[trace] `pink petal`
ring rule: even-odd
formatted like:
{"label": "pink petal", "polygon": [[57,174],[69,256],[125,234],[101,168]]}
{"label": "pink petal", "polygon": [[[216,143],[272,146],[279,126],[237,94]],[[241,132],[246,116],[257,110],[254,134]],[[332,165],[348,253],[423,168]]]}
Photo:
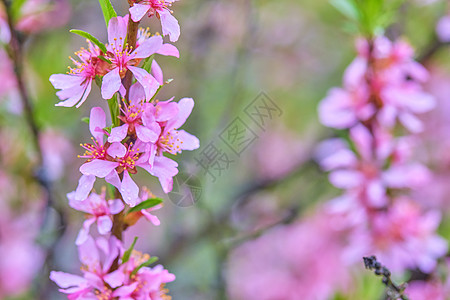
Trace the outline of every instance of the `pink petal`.
{"label": "pink petal", "polygon": [[97,228],[99,233],[103,235],[104,235],[110,232],[112,228],[113,224],[110,216],[106,215],[105,215],[97,218]]}
{"label": "pink petal", "polygon": [[95,221],[95,218],[93,217],[90,218],[84,221],[82,228],[80,230],[75,243],[77,245],[81,245],[87,241],[88,240],[90,227]]}
{"label": "pink petal", "polygon": [[157,51],[158,54],[168,56],[173,56],[179,58],[179,51],[174,45],[170,44],[163,44],[161,48]]}
{"label": "pink petal", "polygon": [[162,156],[156,156],[154,162],[153,167],[149,170],[145,168],[151,174],[158,177],[159,180],[165,193],[169,193],[172,189],[173,183],[173,178],[178,172],[177,168],[178,164],[174,161],[166,157]]}
{"label": "pink petal", "polygon": [[122,270],[117,270],[104,276],[104,278],[105,282],[109,284],[112,288],[115,288],[120,286],[124,283],[125,279],[125,275]]}
{"label": "pink petal", "polygon": [[108,138],[108,142],[112,143],[116,142],[120,142],[126,137],[128,130],[129,126],[128,124],[124,124],[121,126],[112,128],[111,131],[110,135]]}
{"label": "pink petal", "polygon": [[159,122],[164,122],[176,117],[179,113],[180,109],[178,103],[172,102],[159,102],[157,106],[156,114],[156,120]]}
{"label": "pink petal", "polygon": [[103,100],[104,99],[111,99],[116,92],[120,89],[121,85],[122,85],[118,67],[116,67],[108,73],[103,77],[101,92]]}
{"label": "pink petal", "polygon": [[124,145],[119,142],[115,142],[111,144],[107,151],[108,155],[112,156],[114,158],[119,157],[123,157],[125,156],[127,152],[127,149]]}
{"label": "pink petal", "polygon": [[130,101],[132,105],[136,105],[140,103],[141,101],[145,100],[145,92],[141,84],[140,83],[136,83],[132,85],[130,89],[130,96],[129,94]]}
{"label": "pink petal", "polygon": [[146,58],[154,54],[159,50],[160,50],[163,44],[163,40],[161,36],[155,35],[146,40],[135,49],[132,53],[132,56],[133,54],[135,58]]}
{"label": "pink petal", "polygon": [[335,171],[331,173],[330,172],[329,178],[330,182],[335,186],[339,188],[347,189],[356,187],[360,185],[363,179],[361,174],[360,173],[356,171],[344,170],[338,170],[340,171]]}
{"label": "pink petal", "polygon": [[[160,127],[155,123],[152,127],[154,128],[149,128],[141,125],[137,125],[135,126],[137,137],[143,142],[149,142],[154,143],[158,140],[160,131],[161,131]],[[159,128],[159,132],[157,131]]]}
{"label": "pink petal", "polygon": [[[83,201],[77,200],[75,197],[76,192],[74,190],[73,192],[69,193],[66,195],[69,200],[69,206],[79,211],[80,211],[91,214],[93,213],[92,208],[89,201],[86,199]],[[95,176],[93,176],[94,178],[95,180]]]}
{"label": "pink petal", "polygon": [[151,73],[161,86],[162,84],[163,86],[164,82],[163,73],[161,68],[157,62],[155,61],[157,60],[153,60],[152,63],[151,69]]}
{"label": "pink petal", "polygon": [[136,205],[138,200],[139,188],[136,184],[132,179],[127,171],[124,171],[124,174],[120,189],[120,191],[123,197],[123,199],[126,203],[132,207]]}
{"label": "pink petal", "polygon": [[65,100],[54,105],[56,106],[71,107],[78,103],[83,97],[86,87],[85,85],[80,85],[82,86],[78,86],[63,90],[60,91],[55,94],[62,100]]}
{"label": "pink petal", "polygon": [[[116,297],[120,297],[120,299],[123,299],[123,297],[130,296],[138,286],[139,282],[134,282],[134,283],[120,287],[116,290],[113,292],[113,296]],[[132,299],[134,298],[129,297]]]}
{"label": "pink petal", "polygon": [[174,121],[170,120],[170,124],[166,125],[172,128],[176,128],[176,129],[182,126],[185,122],[191,113],[194,106],[194,100],[191,98],[182,98],[178,103],[179,112]]}
{"label": "pink petal", "polygon": [[96,179],[94,175],[82,175],[79,180],[79,181],[74,197],[75,200],[81,201],[85,200],[88,196],[94,185]]}
{"label": "pink petal", "polygon": [[139,22],[141,20],[151,7],[151,5],[134,4],[129,10],[129,12],[133,21],[135,22]]}
{"label": "pink petal", "polygon": [[50,275],[50,279],[56,283],[56,284],[62,288],[68,288],[74,286],[79,286],[88,282],[83,277],[67,273],[54,271],[51,271]]}
{"label": "pink petal", "polygon": [[180,35],[180,27],[176,18],[172,15],[170,11],[166,9],[161,9],[163,10],[158,10],[160,17],[163,35],[169,35],[170,41],[175,43],[178,39]]}
{"label": "pink petal", "polygon": [[100,258],[98,250],[96,244],[94,240],[91,236],[88,236],[87,240],[82,244],[78,247],[79,257],[80,261],[90,269],[88,270],[101,270],[100,265]]}
{"label": "pink petal", "polygon": [[145,92],[146,98],[146,100],[150,100],[156,92],[160,85],[159,84],[157,80],[145,70],[141,68],[130,66],[127,68],[133,73],[136,78],[136,79],[142,86]]}
{"label": "pink petal", "polygon": [[125,206],[124,205],[122,200],[120,199],[115,199],[113,200],[108,200],[109,212],[114,215],[115,214],[117,214],[123,210]]}
{"label": "pink petal", "polygon": [[121,184],[120,179],[116,170],[112,170],[105,178],[105,181],[119,189],[120,189]]}
{"label": "pink petal", "polygon": [[153,225],[158,226],[160,225],[160,221],[158,217],[153,215],[145,210],[141,210],[141,212],[145,218],[153,224]]}
{"label": "pink petal", "polygon": [[110,19],[108,26],[108,41],[110,45],[114,45],[117,50],[120,50],[124,43],[127,34],[127,30],[128,16],[122,17],[118,16],[120,17],[115,17]]}
{"label": "pink petal", "polygon": [[105,134],[103,130],[106,126],[106,118],[105,113],[102,108],[98,107],[94,107],[91,109],[89,123],[89,128],[92,135],[99,143],[103,144],[103,137]]}
{"label": "pink petal", "polygon": [[200,147],[200,143],[198,138],[191,134],[183,130],[179,130],[181,131],[178,131],[177,136],[179,139],[179,140],[183,142],[182,145],[180,142],[180,148],[183,150],[194,150],[199,148]]}
{"label": "pink petal", "polygon": [[66,89],[77,86],[81,86],[85,79],[84,77],[75,75],[63,74],[54,74],[50,76],[49,80],[56,90],[57,89]]}
{"label": "pink petal", "polygon": [[119,164],[118,162],[107,161],[103,160],[95,159],[92,161],[84,164],[80,167],[79,171],[85,175],[93,175],[100,178],[104,178],[105,177],[113,171]]}

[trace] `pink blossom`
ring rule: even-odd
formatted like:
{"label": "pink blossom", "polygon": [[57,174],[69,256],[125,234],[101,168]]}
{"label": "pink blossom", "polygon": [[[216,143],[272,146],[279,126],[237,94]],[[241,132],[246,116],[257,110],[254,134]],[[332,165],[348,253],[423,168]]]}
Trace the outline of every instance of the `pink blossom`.
{"label": "pink blossom", "polygon": [[430,211],[423,213],[420,207],[416,204],[405,198],[396,198],[386,212],[378,212],[373,215],[371,223],[371,243],[373,246],[372,253],[376,255],[384,264],[394,271],[401,271],[418,267],[422,272],[429,273],[435,268],[437,259],[445,255],[448,249],[446,240],[435,233],[440,223],[441,217],[439,211]]}
{"label": "pink blossom", "polygon": [[62,101],[55,105],[57,106],[73,107],[72,106],[80,107],[87,98],[91,90],[93,80],[95,79],[96,75],[102,75],[106,66],[108,64],[99,58],[102,53],[100,49],[90,41],[88,41],[88,49],[83,48],[75,54],[79,57],[80,61],[70,58],[76,67],[74,68],[70,68],[69,74],[54,74],[50,76],[50,81],[55,88],[60,90],[56,94]]}
{"label": "pink blossom", "polygon": [[285,226],[279,226],[267,232],[255,240],[247,242],[231,253],[228,272],[228,292],[231,299],[257,299],[264,300],[281,299],[286,300],[309,299],[321,300],[330,299],[336,290],[345,290],[349,284],[350,274],[342,253],[345,241],[341,232],[333,228],[334,224],[327,214],[321,213],[304,221]]}
{"label": "pink blossom", "polygon": [[136,66],[142,59],[149,57],[156,53],[166,55],[162,37],[158,35],[153,36],[146,39],[135,47],[133,51],[125,42],[127,32],[128,14],[127,16],[112,18],[109,23],[108,30],[108,39],[109,43],[107,47],[108,52],[107,55],[112,63],[112,69],[104,76],[102,86],[102,98],[109,99],[121,88],[122,84],[121,79],[124,77],[127,70],[131,71],[137,80],[142,86],[144,90],[146,100],[150,100],[155,93],[159,86],[159,82],[150,74],[145,70]]}
{"label": "pink blossom", "polygon": [[178,163],[162,155],[165,152],[176,155],[184,150],[194,150],[199,148],[199,139],[183,130],[178,130],[185,122],[191,113],[194,106],[194,101],[190,98],[183,98],[177,103],[170,100],[166,101],[160,101],[145,112],[144,117],[148,124],[155,121],[161,126],[161,133],[155,144],[150,146],[149,153],[149,164],[153,166],[149,172],[153,175],[158,177],[165,193],[167,193],[172,190],[173,178],[178,172],[176,168]]}
{"label": "pink blossom", "polygon": [[[359,40],[357,45],[358,51],[358,56],[350,65],[344,75],[344,85],[343,89],[333,88],[321,103],[319,107],[320,120],[324,125],[340,129],[349,128],[359,122],[363,122],[375,117],[379,124],[387,128],[392,128],[397,120],[405,127],[412,132],[418,132],[423,129],[421,121],[415,116],[429,111],[434,107],[434,99],[428,94],[423,91],[421,84],[428,79],[428,73],[424,67],[413,60],[413,50],[406,42],[400,41],[393,43],[384,37],[376,37],[371,48],[367,41]],[[371,60],[369,64],[369,51]]]}
{"label": "pink blossom", "polygon": [[[350,130],[350,138],[354,145],[355,153],[342,143],[332,145],[328,143],[322,145],[322,148],[326,147],[333,151],[330,155],[324,157],[320,163],[325,170],[331,171],[329,178],[331,183],[337,187],[352,191],[358,194],[362,202],[366,205],[377,207],[383,206],[387,204],[387,197],[386,192],[388,188],[415,188],[423,186],[429,181],[430,175],[428,170],[423,165],[416,163],[409,163],[406,158],[409,150],[409,146],[405,145],[406,140],[394,140],[387,134],[373,127],[375,138],[364,125],[357,125]],[[391,164],[387,169],[385,166],[385,161],[391,159]]]}
{"label": "pink blossom", "polygon": [[108,138],[108,142],[121,142],[127,135],[131,136],[144,143],[155,143],[161,133],[161,129],[159,125],[156,121],[143,118],[146,109],[153,105],[144,102],[145,98],[144,90],[140,84],[136,83],[130,89],[130,103],[128,106],[125,102],[121,108],[122,114],[118,117],[123,123],[123,125],[112,128],[111,133]]}
{"label": "pink blossom", "polygon": [[112,228],[112,217],[120,212],[124,209],[124,205],[121,199],[106,200],[105,195],[105,190],[99,195],[93,192],[84,200],[82,201],[75,199],[75,191],[66,195],[69,200],[69,205],[75,209],[87,213],[88,215],[78,235],[76,242],[77,246],[83,244],[87,239],[89,235],[89,230],[91,225],[96,222],[98,231],[100,234],[104,235],[110,232]]}
{"label": "pink blossom", "polygon": [[169,8],[176,0],[144,0],[137,3],[135,3],[129,10],[131,17],[134,22],[139,22],[147,13],[149,17],[156,15],[161,21],[163,35],[169,35],[171,42],[176,42],[180,35],[180,27],[176,18],[172,16],[172,12]]}
{"label": "pink blossom", "polygon": [[[74,275],[62,272],[52,271],[49,278],[62,288],[59,290],[64,293],[68,294],[69,299],[79,300],[84,299],[116,299],[122,300],[137,299],[163,299],[168,291],[163,285],[174,280],[175,276],[171,274],[160,265],[153,267],[142,267],[141,264],[149,260],[150,256],[133,250],[130,259],[126,262],[122,262],[124,250],[121,242],[114,237],[110,237],[109,240],[100,238],[95,241],[92,237],[88,237],[85,243],[79,246],[79,257],[83,265],[82,271],[84,276]],[[117,257],[119,257],[119,266],[117,270],[111,272],[110,267]]]}
{"label": "pink blossom", "polygon": [[60,178],[63,174],[65,166],[73,154],[72,146],[62,133],[54,130],[48,130],[41,134],[40,139],[40,143],[43,154],[44,161],[46,174],[47,178],[51,180],[56,180]]}

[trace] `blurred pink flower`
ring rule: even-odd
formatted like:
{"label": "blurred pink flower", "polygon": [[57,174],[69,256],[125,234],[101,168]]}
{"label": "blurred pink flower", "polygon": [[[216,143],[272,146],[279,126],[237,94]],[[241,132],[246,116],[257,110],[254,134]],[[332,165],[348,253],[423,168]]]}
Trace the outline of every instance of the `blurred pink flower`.
{"label": "blurred pink flower", "polygon": [[20,17],[17,23],[16,28],[27,33],[36,33],[48,29],[60,27],[66,24],[69,20],[71,13],[71,7],[68,0],[26,0],[22,6],[20,12]]}
{"label": "blurred pink flower", "polygon": [[337,290],[346,288],[350,279],[348,267],[344,261],[342,249],[345,244],[342,233],[334,228],[334,224],[327,214],[320,212],[315,216],[304,221],[289,225],[276,227],[255,240],[246,242],[231,253],[228,272],[228,291],[230,299],[237,300],[245,299],[250,300],[254,299],[265,300],[295,300],[299,299],[312,300],[329,299]]}
{"label": "blurred pink flower", "polygon": [[66,165],[68,160],[71,158],[73,153],[72,146],[62,133],[58,132],[54,130],[47,130],[40,135],[40,141],[41,147],[43,154],[44,163],[46,170],[46,174],[47,178],[53,181],[59,179],[63,174],[65,165]]}
{"label": "blurred pink flower", "polygon": [[[350,140],[354,147],[354,151],[349,148],[342,141],[334,141],[335,145],[331,145],[329,141],[321,145],[320,148],[326,148],[335,149],[328,155],[324,155],[324,150],[318,149],[322,154],[321,165],[325,170],[330,171],[329,180],[336,187],[357,193],[362,204],[374,207],[381,207],[387,205],[387,189],[392,188],[398,189],[423,187],[429,180],[431,176],[429,170],[421,164],[408,162],[407,158],[411,147],[406,139],[401,139],[393,140],[391,136],[374,127],[373,129],[374,137],[365,126],[360,124],[350,129]],[[384,166],[389,158],[391,160],[389,167]]]}
{"label": "blurred pink flower", "polygon": [[[404,41],[391,42],[386,37],[377,37],[373,42],[373,50],[369,51],[370,46],[366,40],[357,40],[358,57],[350,65],[344,74],[343,89],[335,88],[331,90],[328,95],[319,105],[319,116],[322,123],[327,126],[341,129],[350,128],[358,122],[363,122],[373,117],[377,120],[380,126],[391,128],[395,125],[397,120],[405,127],[412,132],[423,131],[422,123],[415,115],[427,112],[434,108],[434,99],[422,90],[421,84],[428,79],[428,73],[424,67],[413,60],[414,50]],[[369,52],[374,60],[369,63]]]}
{"label": "blurred pink flower", "polygon": [[430,273],[435,268],[437,259],[445,255],[448,249],[447,242],[441,237],[436,234],[441,218],[439,211],[428,211],[423,213],[421,208],[410,200],[406,198],[396,198],[386,212],[381,211],[372,215],[371,226],[371,242],[373,249],[368,250],[393,271],[402,271],[417,268],[426,273]]}
{"label": "blurred pink flower", "polygon": [[406,291],[406,296],[411,300],[427,300],[431,299],[436,300],[446,300],[449,293],[448,289],[439,282],[429,281],[413,281],[408,284]]}
{"label": "blurred pink flower", "polygon": [[16,88],[16,83],[13,65],[9,57],[6,52],[2,49],[0,49],[0,79],[2,83],[0,86],[0,97],[2,97],[6,95],[12,90]]}

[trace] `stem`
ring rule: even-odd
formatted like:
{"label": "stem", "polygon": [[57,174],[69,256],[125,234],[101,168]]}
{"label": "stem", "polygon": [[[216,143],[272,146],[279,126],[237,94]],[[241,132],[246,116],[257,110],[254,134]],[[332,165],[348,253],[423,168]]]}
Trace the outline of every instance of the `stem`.
{"label": "stem", "polygon": [[[114,215],[113,220],[113,224],[112,233],[117,239],[122,240],[123,238],[123,232],[126,228],[124,222],[124,210],[118,214]],[[134,22],[130,17],[128,22],[127,33],[127,43],[130,50],[135,48],[136,46],[137,37],[139,22]],[[129,94],[133,76],[129,69],[122,81],[122,83],[126,90],[126,95],[124,101],[129,102]],[[118,257],[111,267],[111,271],[117,270],[118,266]],[[123,200],[120,192],[116,187],[115,192],[115,197]],[[119,175],[121,180],[123,179],[123,172]],[[123,115],[122,110],[119,114]],[[130,2],[130,7],[132,4]],[[122,124],[122,121],[119,122]]]}
{"label": "stem", "polygon": [[[136,47],[137,36],[138,30],[139,22],[134,22],[130,16],[129,18],[127,30],[127,42],[128,46],[130,49],[130,51]],[[126,90],[126,92],[125,101],[129,102],[129,94],[130,88],[132,84],[132,79],[133,75],[132,75],[131,71],[127,70],[125,77],[123,78],[122,82]]]}

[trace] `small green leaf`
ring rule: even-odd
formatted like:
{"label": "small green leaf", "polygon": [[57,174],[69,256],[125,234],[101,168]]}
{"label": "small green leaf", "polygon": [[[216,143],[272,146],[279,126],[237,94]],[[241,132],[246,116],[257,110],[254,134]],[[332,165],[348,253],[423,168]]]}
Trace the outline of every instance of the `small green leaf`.
{"label": "small green leaf", "polygon": [[109,133],[110,134],[111,134],[112,126],[107,126],[109,127],[102,128]]}
{"label": "small green leaf", "polygon": [[353,1],[349,0],[330,0],[330,4],[333,6],[340,12],[344,15],[353,20],[357,20],[359,16],[358,10]]}
{"label": "small green leaf", "polygon": [[143,63],[142,66],[142,68],[146,70],[146,71],[150,73],[151,72],[151,68],[154,57],[154,55],[150,55],[152,56],[146,58]]}
{"label": "small green leaf", "polygon": [[95,77],[95,82],[100,89],[102,85],[102,80],[101,76],[97,75]]}
{"label": "small green leaf", "polygon": [[12,1],[11,6],[10,8],[13,19],[15,21],[20,18],[21,10],[21,9],[23,5],[26,1],[27,0],[14,0],[16,1]]}
{"label": "small green leaf", "polygon": [[90,120],[90,118],[88,117],[83,117],[81,120],[81,121],[86,123],[89,124]]}
{"label": "small green leaf", "polygon": [[137,267],[132,271],[131,275],[133,275],[137,274],[138,271],[143,267],[149,266],[150,265],[156,262],[159,258],[155,256],[152,257],[148,260]]}
{"label": "small green leaf", "polygon": [[147,200],[146,200],[131,208],[129,208],[131,209],[127,212],[130,213],[153,207],[163,202],[164,201],[160,198],[152,198]]}
{"label": "small green leaf", "polygon": [[135,237],[133,242],[129,248],[129,249],[124,252],[122,259],[122,263],[126,263],[129,259],[136,243],[138,239],[138,237]]}
{"label": "small green leaf", "polygon": [[165,81],[164,84],[159,86],[157,90],[153,96],[150,100],[149,102],[151,102],[155,100],[156,98],[156,97],[164,85],[171,83],[173,80],[174,79],[169,79]]}
{"label": "small green leaf", "polygon": [[106,25],[107,28],[111,18],[116,17],[117,17],[117,14],[112,5],[110,1],[111,0],[99,0],[100,5],[103,13]]}
{"label": "small green leaf", "polygon": [[83,37],[86,38],[91,41],[101,49],[103,53],[107,53],[107,50],[105,45],[103,44],[96,38],[90,34],[84,31],[76,29],[69,30],[71,31],[69,32],[74,33]]}
{"label": "small green leaf", "polygon": [[104,61],[108,63],[108,64],[112,64],[112,62],[107,58],[101,55],[100,55],[97,57]]}

